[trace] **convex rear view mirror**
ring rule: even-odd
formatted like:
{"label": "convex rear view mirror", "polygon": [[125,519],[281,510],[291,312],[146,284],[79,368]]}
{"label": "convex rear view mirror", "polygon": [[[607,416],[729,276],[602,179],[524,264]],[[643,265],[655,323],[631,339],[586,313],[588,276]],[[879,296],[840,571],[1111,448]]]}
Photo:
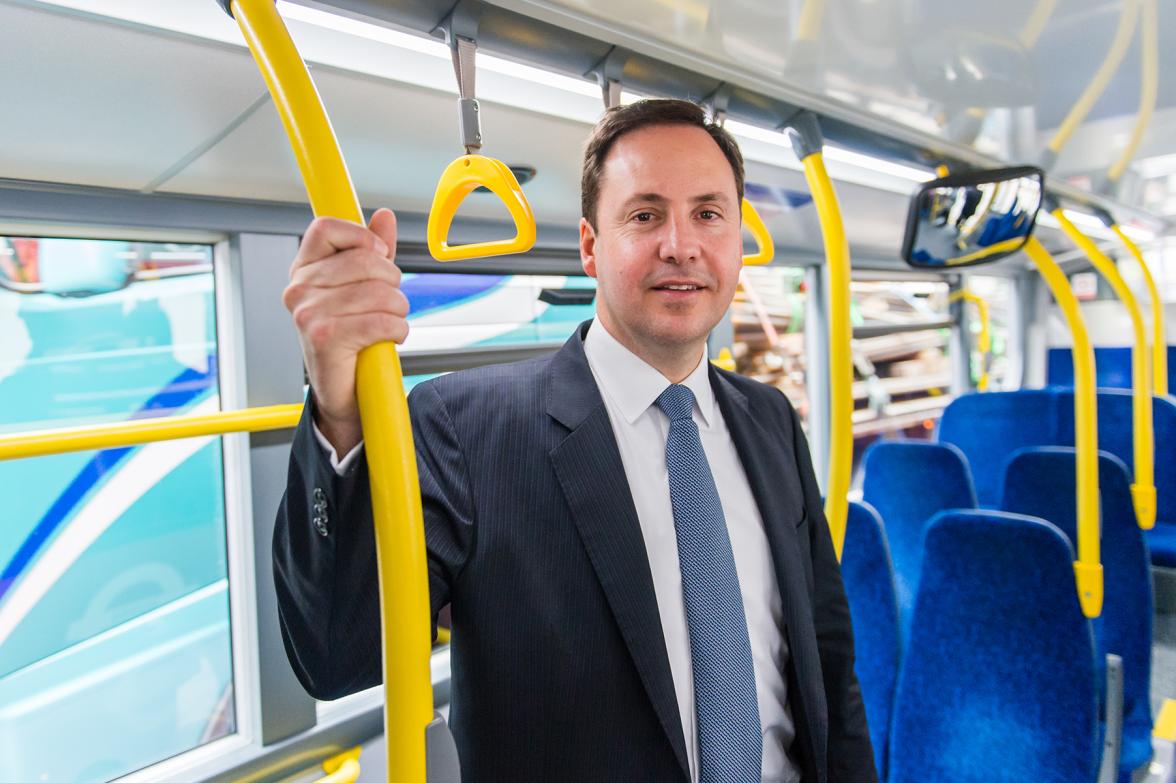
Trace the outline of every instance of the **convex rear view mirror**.
{"label": "convex rear view mirror", "polygon": [[994,262],[1020,251],[1031,236],[1043,197],[1044,173],[1036,167],[1016,167],[1002,169],[965,172],[924,183],[913,197],[909,209],[902,254],[907,263],[914,267],[940,269]]}

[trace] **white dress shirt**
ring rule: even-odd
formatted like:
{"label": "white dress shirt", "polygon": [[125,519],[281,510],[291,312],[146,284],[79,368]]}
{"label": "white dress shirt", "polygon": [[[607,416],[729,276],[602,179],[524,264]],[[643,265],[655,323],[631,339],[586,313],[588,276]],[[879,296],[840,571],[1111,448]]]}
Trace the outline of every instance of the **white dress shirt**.
{"label": "white dress shirt", "polygon": [[[596,320],[585,338],[585,354],[609,415],[644,538],[685,739],[692,783],[698,783],[699,767],[691,653],[665,455],[669,421],[654,402],[670,383],[661,373],[629,351]],[[705,350],[696,369],[682,383],[692,390],[696,402],[693,415],[717,487],[732,546],[749,633],[763,743],[762,780],[766,783],[793,783],[801,777],[786,753],[794,738],[794,726],[788,704],[784,672],[789,652],[783,633],[781,597],[760,513],[736,450],[709,383],[707,358]],[[362,442],[341,459],[315,426],[315,435],[339,476],[352,465],[363,446]]]}
{"label": "white dress shirt", "polygon": [[[585,353],[609,415],[644,538],[684,732],[692,782],[698,782],[698,752],[691,654],[665,453],[670,421],[654,402],[670,383],[662,374],[620,344],[597,319],[585,338]],[[709,381],[705,350],[696,369],[681,383],[692,390],[696,402],[693,415],[720,498],[736,564],[751,647],[763,741],[762,780],[777,783],[800,781],[799,773],[786,754],[794,736],[794,726],[788,706],[784,672],[789,652],[783,634],[781,597],[759,509]]]}

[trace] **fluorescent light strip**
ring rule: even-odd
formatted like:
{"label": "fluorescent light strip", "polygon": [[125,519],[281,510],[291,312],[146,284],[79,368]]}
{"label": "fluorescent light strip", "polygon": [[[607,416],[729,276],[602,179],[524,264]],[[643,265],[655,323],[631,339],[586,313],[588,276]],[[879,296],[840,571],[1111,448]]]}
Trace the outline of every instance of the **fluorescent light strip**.
{"label": "fluorescent light strip", "polygon": [[[365,22],[296,4],[283,0],[279,0],[277,4],[281,15],[286,18],[446,60],[451,58],[449,47],[443,42],[396,31],[383,26]],[[589,81],[566,76],[479,52],[476,63],[477,68],[586,96],[600,98],[600,89]]]}
{"label": "fluorescent light strip", "polygon": [[[871,171],[916,183],[921,183],[934,179],[935,175],[929,171],[852,151],[834,145],[826,144],[823,151],[827,160]],[[724,126],[737,136],[767,143],[789,151],[793,150],[790,140],[783,132],[769,129],[730,119]],[[800,168],[799,160],[793,168]]]}

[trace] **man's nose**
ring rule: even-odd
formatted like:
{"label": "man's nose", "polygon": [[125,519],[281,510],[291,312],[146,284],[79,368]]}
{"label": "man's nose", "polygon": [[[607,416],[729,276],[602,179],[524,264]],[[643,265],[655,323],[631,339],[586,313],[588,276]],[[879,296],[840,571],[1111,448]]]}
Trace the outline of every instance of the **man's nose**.
{"label": "man's nose", "polygon": [[698,260],[701,254],[701,244],[697,227],[690,216],[670,214],[666,220],[660,245],[660,255],[662,260],[674,263],[689,263]]}

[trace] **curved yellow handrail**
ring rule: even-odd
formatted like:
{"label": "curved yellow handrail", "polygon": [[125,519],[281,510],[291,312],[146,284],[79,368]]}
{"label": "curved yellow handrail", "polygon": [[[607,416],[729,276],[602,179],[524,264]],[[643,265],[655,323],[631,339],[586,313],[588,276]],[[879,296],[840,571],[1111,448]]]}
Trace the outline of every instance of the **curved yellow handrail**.
{"label": "curved yellow handrail", "polygon": [[1057,0],[1039,0],[1019,35],[1019,42],[1026,51],[1033,48],[1045,28],[1047,23],[1055,8]]}
{"label": "curved yellow handrail", "polygon": [[953,267],[971,263],[1000,254],[1014,252],[1020,249],[1024,242],[1024,237],[1015,237],[1007,240],[1002,240],[991,245],[961,256],[946,259],[945,267]]}
{"label": "curved yellow handrail", "polygon": [[1117,160],[1108,171],[1107,180],[1113,184],[1119,180],[1134,156],[1150,123],[1155,107],[1158,91],[1158,15],[1155,0],[1142,0],[1141,23],[1141,86],[1139,108],[1134,129],[1128,143]]}
{"label": "curved yellow handrail", "polygon": [[356,783],[361,773],[359,758],[361,754],[361,748],[357,747],[325,760],[322,765],[323,770],[327,773],[325,777],[319,779],[314,783]]}
{"label": "curved yellow handrail", "polygon": [[949,295],[949,301],[963,300],[972,303],[977,309],[980,325],[980,330],[977,340],[977,349],[982,355],[983,367],[977,386],[978,391],[987,391],[989,384],[989,376],[986,358],[991,350],[991,335],[989,306],[986,300],[968,289],[961,289]]}
{"label": "curved yellow handrail", "polygon": [[744,198],[741,207],[742,222],[757,242],[758,250],[752,254],[744,254],[743,259],[744,266],[767,265],[774,259],[774,241],[763,220],[751,202]]}
{"label": "curved yellow handrail", "polygon": [[821,152],[815,152],[803,158],[804,172],[817,210],[829,269],[830,409],[830,453],[825,505],[825,511],[838,560],[844,545],[853,454],[852,398],[853,368],[851,355],[850,286],[850,260],[849,247],[836,194],[827,172]]}
{"label": "curved yellow handrail", "polygon": [[[431,629],[423,522],[414,447],[399,358],[393,343],[376,344],[360,352],[357,363],[357,393],[371,482],[382,621],[383,679],[387,695],[384,712],[388,779],[406,783],[426,780],[425,730],[434,718],[430,663]],[[303,177],[314,213],[363,223],[363,215],[321,100],[272,0],[233,0],[231,8],[282,118]]]}
{"label": "curved yellow handrail", "polygon": [[1068,237],[1080,247],[1094,266],[1110,284],[1126,308],[1131,319],[1134,336],[1132,352],[1133,431],[1134,481],[1131,488],[1138,524],[1143,530],[1154,527],[1156,516],[1156,489],[1154,483],[1152,402],[1149,361],[1146,332],[1139,304],[1112,261],[1068,219],[1060,207],[1051,211]]}
{"label": "curved yellow handrail", "polygon": [[1138,16],[1139,0],[1124,0],[1119,22],[1111,46],[1098,70],[1049,143],[1048,150],[1056,156],[1088,114],[1102,94],[1129,47]]}
{"label": "curved yellow handrail", "polygon": [[[468,154],[456,158],[444,171],[438,183],[430,211],[427,227],[427,237],[430,253],[437,261],[449,261],[524,252],[528,251],[536,242],[536,225],[533,211],[513,172],[499,160],[476,154]],[[487,187],[502,200],[515,224],[516,235],[510,239],[455,245],[448,244],[447,237],[457,209],[467,196],[479,186]]]}
{"label": "curved yellow handrail", "polygon": [[1167,344],[1164,308],[1157,286],[1140,248],[1122,230],[1118,224],[1112,224],[1111,229],[1119,238],[1137,262],[1142,272],[1148,292],[1151,305],[1153,334],[1152,339],[1152,372],[1153,390],[1156,395],[1166,396],[1168,392],[1168,377]]}
{"label": "curved yellow handrail", "polygon": [[256,432],[291,428],[297,425],[303,409],[303,404],[287,404],[198,415],[172,416],[63,429],[25,432],[0,438],[0,461],[36,457],[62,453],[124,447],[160,441],[205,436],[216,436],[238,432]]}
{"label": "curved yellow handrail", "polygon": [[1093,348],[1076,298],[1063,271],[1036,237],[1031,237],[1024,249],[1048,285],[1064,316],[1072,335],[1072,357],[1075,379],[1074,398],[1076,463],[1077,542],[1078,560],[1073,563],[1079,599],[1085,616],[1093,618],[1101,614],[1104,592],[1104,579],[1100,556],[1100,518],[1097,421],[1097,399]]}

